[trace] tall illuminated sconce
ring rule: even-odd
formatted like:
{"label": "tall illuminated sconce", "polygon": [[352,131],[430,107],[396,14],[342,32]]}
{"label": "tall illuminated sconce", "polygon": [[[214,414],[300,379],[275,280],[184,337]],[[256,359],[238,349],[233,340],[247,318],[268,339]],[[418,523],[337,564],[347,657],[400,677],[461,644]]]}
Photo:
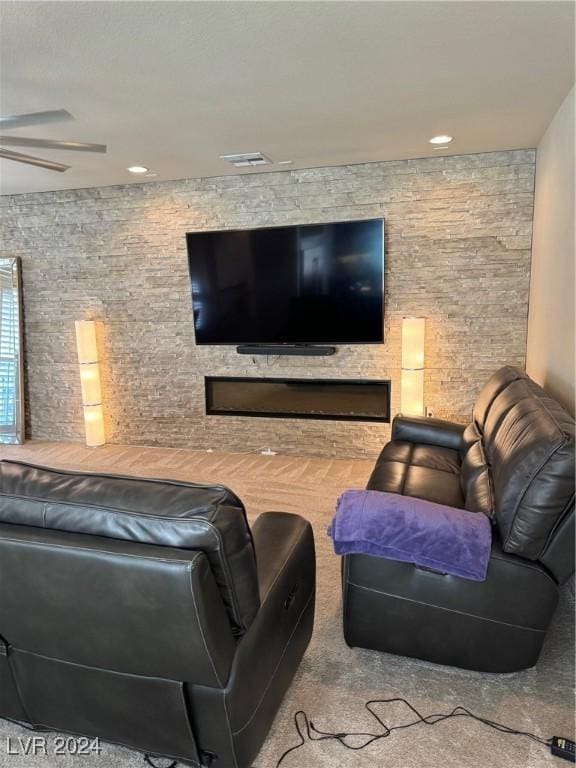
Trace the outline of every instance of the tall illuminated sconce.
{"label": "tall illuminated sconce", "polygon": [[407,415],[424,416],[424,356],[425,318],[418,318],[408,317],[403,319],[402,324],[401,397],[401,413]]}
{"label": "tall illuminated sconce", "polygon": [[86,444],[90,447],[102,446],[105,442],[105,438],[99,364],[96,337],[96,326],[94,321],[75,321],[78,358],[79,365],[86,438]]}

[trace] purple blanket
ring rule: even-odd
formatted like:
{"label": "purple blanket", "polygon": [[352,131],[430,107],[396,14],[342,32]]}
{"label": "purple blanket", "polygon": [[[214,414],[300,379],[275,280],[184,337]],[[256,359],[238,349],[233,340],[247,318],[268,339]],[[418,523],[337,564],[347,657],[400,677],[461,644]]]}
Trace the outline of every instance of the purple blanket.
{"label": "purple blanket", "polygon": [[483,514],[446,506],[411,497],[384,492],[360,490],[348,490],[340,496],[332,524],[328,527],[328,534],[333,539],[335,552],[340,555],[355,553],[373,555],[414,564],[449,574],[477,581],[485,581],[491,548],[491,528],[489,519]]}

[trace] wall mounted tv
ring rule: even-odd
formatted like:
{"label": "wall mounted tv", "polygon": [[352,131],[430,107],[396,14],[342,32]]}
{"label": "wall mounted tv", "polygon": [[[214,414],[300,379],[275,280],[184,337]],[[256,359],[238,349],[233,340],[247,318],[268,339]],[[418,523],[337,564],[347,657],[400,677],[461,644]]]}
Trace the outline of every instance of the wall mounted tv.
{"label": "wall mounted tv", "polygon": [[189,233],[187,243],[196,339],[197,344],[306,344],[381,343],[383,338],[384,274],[384,236],[382,219],[321,224]]}

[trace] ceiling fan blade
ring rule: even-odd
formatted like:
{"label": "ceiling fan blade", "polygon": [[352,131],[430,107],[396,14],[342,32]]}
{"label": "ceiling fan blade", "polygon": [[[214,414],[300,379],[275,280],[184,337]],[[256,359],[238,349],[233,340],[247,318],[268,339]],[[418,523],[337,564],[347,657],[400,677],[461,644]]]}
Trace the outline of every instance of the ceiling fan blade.
{"label": "ceiling fan blade", "polygon": [[65,110],[52,110],[25,114],[0,117],[0,127],[5,128],[17,128],[35,125],[39,125],[56,122],[61,122],[70,120],[74,120],[73,116]]}
{"label": "ceiling fan blade", "polygon": [[2,158],[51,170],[61,172],[68,170],[70,166],[39,158],[4,149],[0,149],[0,158]]}
{"label": "ceiling fan blade", "polygon": [[106,145],[91,143],[61,140],[53,140],[29,138],[14,136],[0,136],[0,145],[36,147],[60,150],[68,150],[90,152],[106,153],[107,149]]}

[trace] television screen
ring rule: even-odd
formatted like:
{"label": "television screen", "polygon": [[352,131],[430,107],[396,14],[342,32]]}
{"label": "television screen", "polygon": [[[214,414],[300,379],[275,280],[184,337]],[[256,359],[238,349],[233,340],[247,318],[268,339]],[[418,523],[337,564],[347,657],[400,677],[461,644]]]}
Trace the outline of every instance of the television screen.
{"label": "television screen", "polygon": [[383,219],[228,231],[188,233],[187,240],[196,340],[198,344],[279,344],[378,343],[383,341],[383,300],[384,256]]}

